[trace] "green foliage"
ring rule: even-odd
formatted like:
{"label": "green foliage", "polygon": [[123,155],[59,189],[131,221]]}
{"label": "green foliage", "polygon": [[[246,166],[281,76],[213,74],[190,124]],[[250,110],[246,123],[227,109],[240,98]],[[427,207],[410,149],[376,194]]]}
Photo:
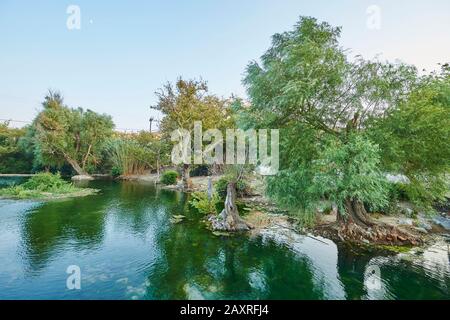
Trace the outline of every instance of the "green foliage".
{"label": "green foliage", "polygon": [[[408,199],[405,191],[407,184],[401,183],[388,183],[387,194],[388,204],[383,207],[379,211],[388,215],[395,215],[403,212],[399,206],[399,201],[407,201]],[[371,212],[376,211],[376,209],[372,208],[369,203],[366,208]]]}
{"label": "green foliage", "polygon": [[384,172],[402,173],[407,175],[411,183],[404,186],[405,193],[416,203],[430,203],[439,199],[449,189],[443,182],[450,165],[449,115],[450,95],[448,69],[448,64],[442,73],[419,78],[415,67],[404,64],[364,60],[360,57],[348,60],[346,52],[339,44],[340,29],[310,17],[301,17],[299,23],[290,31],[274,35],[271,46],[261,58],[260,62],[249,63],[244,81],[251,101],[250,107],[237,106],[240,114],[239,121],[244,122],[247,127],[275,127],[280,129],[280,172],[276,176],[268,178],[268,194],[281,205],[301,215],[312,214],[318,201],[323,198],[337,202],[343,212],[343,200],[359,200],[371,209],[386,207],[395,198],[384,178]]}
{"label": "green foliage", "polygon": [[107,145],[107,152],[110,156],[109,158],[113,165],[112,172],[113,175],[125,175],[142,174],[147,170],[151,169],[152,167],[154,155],[147,145],[142,145],[136,140],[130,137],[124,137],[118,138],[109,141]]}
{"label": "green foliage", "polygon": [[301,17],[299,22],[292,31],[274,35],[271,46],[261,58],[261,63],[253,62],[248,65],[244,81],[252,103],[248,109],[256,123],[281,127],[289,127],[300,122],[320,132],[335,135],[340,135],[349,122],[357,115],[358,126],[364,123],[369,115],[377,113],[387,104],[401,100],[415,79],[416,72],[415,68],[400,64],[393,64],[367,61],[359,57],[351,61],[347,59],[346,52],[338,43],[341,29],[332,27],[326,22],[319,23],[315,18]]}
{"label": "green foliage", "polygon": [[19,198],[39,198],[46,194],[59,195],[75,192],[80,190],[70,183],[62,179],[59,173],[58,174],[44,173],[39,173],[28,180],[24,183],[16,186],[12,186],[8,188],[0,189],[0,196],[14,197]]}
{"label": "green foliage", "polygon": [[117,177],[122,175],[123,173],[122,169],[121,167],[113,166],[111,169],[111,174],[113,177]]}
{"label": "green foliage", "polygon": [[81,108],[73,109],[64,105],[62,96],[58,93],[49,92],[43,104],[44,110],[40,112],[34,121],[30,133],[31,139],[28,143],[33,146],[35,155],[42,166],[55,166],[60,167],[65,163],[69,164],[79,174],[85,174],[89,168],[94,168],[100,164],[101,156],[105,146],[105,141],[112,136],[114,125],[110,116],[98,114],[90,110],[85,111]]}
{"label": "green foliage", "polygon": [[450,169],[450,109],[450,79],[448,67],[444,66],[442,72],[424,77],[404,102],[397,105],[390,110],[385,117],[372,119],[367,134],[381,146],[382,164],[385,170],[406,175],[411,181],[403,187],[407,197],[419,208],[429,210],[432,204],[443,200],[449,188],[446,176]]}
{"label": "green foliage", "polygon": [[[222,200],[224,200],[226,196],[227,192],[227,186],[231,179],[229,176],[224,176],[219,179],[215,184],[215,191]],[[245,180],[241,179],[237,181],[236,186],[236,193],[237,197],[242,197],[248,194],[250,189],[249,185]]]}
{"label": "green foliage", "polygon": [[178,172],[172,170],[168,170],[164,172],[161,177],[161,183],[163,183],[165,185],[173,185],[177,183],[178,173]]}
{"label": "green foliage", "polygon": [[208,93],[208,87],[206,81],[190,80],[184,80],[180,77],[175,84],[167,83],[161,89],[156,92],[158,99],[158,103],[154,108],[165,115],[161,123],[161,131],[166,135],[177,129],[185,129],[189,131],[193,130],[194,125],[194,121],[201,121],[203,129],[207,129],[216,128],[220,129],[224,127],[227,117],[226,113],[227,111],[225,101],[215,96]]}
{"label": "green foliage", "polygon": [[[224,130],[226,128],[231,128],[232,119],[229,115],[229,110],[227,101],[209,93],[207,83],[201,80],[184,80],[180,78],[173,84],[169,82],[156,92],[158,103],[153,108],[165,115],[160,124],[160,128],[164,141],[170,141],[171,133],[177,130],[187,130],[192,136],[195,122],[201,122],[203,130],[214,129]],[[183,173],[182,175],[184,187],[189,187],[188,174],[189,166],[182,166]]]}
{"label": "green foliage", "polygon": [[314,227],[317,221],[317,216],[315,211],[313,210],[291,210],[291,216],[295,218],[297,222],[297,223],[300,227],[304,227],[309,228]]}
{"label": "green foliage", "polygon": [[389,185],[379,168],[380,159],[377,146],[362,136],[352,135],[345,143],[337,139],[331,139],[318,154],[316,159],[307,166],[302,166],[294,170],[282,170],[277,176],[269,178],[267,191],[269,196],[276,199],[285,207],[300,216],[304,215],[306,220],[313,221],[312,216],[320,200],[325,198],[337,204],[341,212],[345,212],[344,202],[349,199],[357,199],[370,205],[373,209],[385,207],[388,203],[388,197]]}
{"label": "green foliage", "polygon": [[221,201],[221,200],[217,193],[213,193],[210,201],[208,198],[208,196],[206,192],[195,192],[193,193],[192,194],[192,199],[189,203],[201,213],[205,215],[210,214],[216,214],[217,212],[217,206]]}
{"label": "green foliage", "polygon": [[344,143],[338,140],[331,141],[324,149],[321,153],[316,163],[316,173],[314,179],[314,187],[320,192],[321,196],[327,195],[329,199],[337,204],[341,212],[345,212],[344,203],[347,199],[356,199],[369,204],[374,209],[385,207],[388,203],[388,194],[389,188],[388,183],[385,177],[381,172],[379,167],[380,161],[379,148],[369,140],[359,135],[353,135]]}
{"label": "green foliage", "polygon": [[0,123],[0,173],[6,174],[9,173],[31,173],[33,157],[20,143],[20,139],[25,136],[26,129],[9,128],[9,122]]}
{"label": "green foliage", "polygon": [[55,174],[47,173],[39,173],[32,177],[27,181],[21,185],[24,189],[33,190],[37,190],[45,192],[52,192],[73,186],[66,181],[62,179],[59,173]]}
{"label": "green foliage", "polygon": [[444,203],[450,189],[450,183],[444,174],[436,175],[432,174],[428,174],[425,172],[417,172],[408,175],[410,183],[403,186],[404,191],[408,198],[415,206],[417,210],[423,211],[427,214],[434,214],[435,212],[433,205],[437,203]]}
{"label": "green foliage", "polygon": [[267,189],[266,191],[269,197],[276,200],[284,208],[288,209],[297,215],[308,214],[315,211],[315,205],[320,199],[321,191],[320,193],[314,184],[314,178],[315,172],[310,166],[300,166],[295,169],[280,170],[276,176],[268,177],[267,182]]}

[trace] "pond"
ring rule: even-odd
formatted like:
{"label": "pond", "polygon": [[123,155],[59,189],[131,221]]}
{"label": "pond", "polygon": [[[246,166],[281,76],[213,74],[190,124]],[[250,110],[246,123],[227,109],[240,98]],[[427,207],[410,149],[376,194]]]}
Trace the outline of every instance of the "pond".
{"label": "pond", "polygon": [[[444,241],[426,249],[410,253],[387,256],[374,254],[363,254],[341,247],[326,239],[316,239],[271,229],[257,236],[216,237],[203,227],[201,215],[189,207],[186,194],[159,189],[152,184],[106,181],[92,181],[88,186],[101,189],[101,194],[81,198],[47,202],[0,200],[0,299],[449,299],[450,275],[448,244]],[[78,266],[81,273],[81,289],[71,289],[66,286],[68,266]],[[179,224],[171,224],[171,215],[186,215],[185,221]],[[371,275],[375,265],[378,270],[375,278]]]}

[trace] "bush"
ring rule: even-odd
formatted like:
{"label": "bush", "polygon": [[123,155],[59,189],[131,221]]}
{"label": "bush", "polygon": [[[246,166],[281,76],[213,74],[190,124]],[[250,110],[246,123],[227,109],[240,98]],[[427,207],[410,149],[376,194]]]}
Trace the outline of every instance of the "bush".
{"label": "bush", "polygon": [[305,210],[299,209],[301,210],[294,210],[289,212],[290,216],[293,218],[297,221],[297,225],[301,228],[311,228],[315,226],[317,221],[317,215],[315,211],[313,210]]}
{"label": "bush", "polygon": [[132,138],[120,138],[109,141],[107,145],[107,151],[113,167],[112,175],[127,175],[144,174],[146,170],[151,170],[154,156],[150,149],[146,146],[141,145]]}
{"label": "bush", "polygon": [[62,179],[59,173],[58,174],[46,173],[39,173],[28,180],[24,183],[16,186],[14,185],[8,188],[0,189],[0,195],[5,196],[9,196],[21,198],[37,198],[42,197],[43,193],[60,194],[65,194],[79,190],[74,185]]}
{"label": "bush", "polygon": [[111,174],[113,177],[117,177],[122,175],[123,170],[119,167],[117,166],[113,166],[111,170]]}
{"label": "bush", "polygon": [[69,188],[73,185],[62,179],[59,173],[55,174],[49,173],[39,173],[31,178],[26,182],[21,185],[24,189],[31,190],[35,190],[43,192],[54,192],[59,190]]}
{"label": "bush", "polygon": [[178,176],[178,172],[177,172],[173,170],[168,170],[163,173],[161,177],[161,183],[163,183],[165,185],[172,185],[176,184]]}
{"label": "bush", "polygon": [[[215,186],[215,190],[221,199],[225,199],[227,191],[227,186],[229,182],[230,178],[228,177],[222,177],[216,182]],[[247,195],[249,192],[250,187],[249,186],[247,182],[243,180],[239,180],[237,183],[236,187],[237,197],[241,197]]]}
{"label": "bush", "polygon": [[192,193],[192,199],[189,203],[201,213],[206,215],[209,214],[216,214],[217,212],[217,205],[220,201],[220,199],[217,193],[213,193],[211,200],[208,199],[208,196],[206,192],[196,192]]}

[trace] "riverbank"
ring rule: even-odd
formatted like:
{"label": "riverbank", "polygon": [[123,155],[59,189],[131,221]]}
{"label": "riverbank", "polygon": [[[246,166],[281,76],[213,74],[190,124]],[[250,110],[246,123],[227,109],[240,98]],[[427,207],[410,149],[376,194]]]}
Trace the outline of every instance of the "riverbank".
{"label": "riverbank", "polygon": [[[372,213],[371,217],[375,225],[385,226],[394,231],[392,237],[379,241],[362,237],[353,239],[343,238],[340,232],[339,226],[336,222],[336,212],[318,214],[314,225],[309,227],[302,226],[296,217],[283,210],[264,196],[264,183],[262,177],[253,177],[248,181],[252,190],[251,194],[239,199],[240,205],[246,209],[241,214],[244,220],[255,227],[249,234],[254,235],[266,232],[267,230],[286,229],[300,234],[314,237],[319,236],[343,243],[352,242],[359,245],[400,246],[414,246],[433,242],[437,239],[450,234],[450,220],[448,215],[429,217],[420,216],[413,219],[402,214],[393,216]],[[28,197],[34,199],[51,200],[87,196],[95,193],[99,190],[85,188],[78,191],[62,194],[54,194],[46,192]],[[129,181],[134,181],[159,184],[160,176],[155,174],[122,176],[115,179]],[[205,176],[191,177],[192,188],[190,192],[207,190],[209,177]],[[158,187],[168,190],[183,191],[180,181],[177,185],[162,185]],[[415,241],[405,241],[402,234],[411,234]],[[211,179],[214,185],[221,177],[212,175]],[[95,179],[113,178],[96,174]],[[3,198],[21,199],[25,197],[3,196]],[[7,175],[19,177],[19,175]]]}
{"label": "riverbank", "polygon": [[[7,299],[186,299],[190,298],[221,299],[367,299],[366,273],[374,265],[381,267],[382,291],[377,291],[379,299],[413,299],[424,298],[445,299],[448,295],[449,268],[446,243],[436,243],[432,246],[420,247],[398,254],[373,249],[364,251],[355,246],[346,246],[319,236],[307,235],[291,230],[285,215],[276,213],[260,214],[242,211],[247,219],[262,228],[243,234],[215,235],[203,226],[204,216],[188,207],[190,198],[178,192],[166,192],[151,183],[122,181],[98,180],[86,184],[102,191],[100,195],[59,201],[0,201],[0,212],[0,250],[5,258],[0,266],[0,296]],[[64,290],[67,265],[75,260],[82,269],[82,290]],[[175,215],[185,217],[181,223],[171,223]],[[25,271],[17,275],[17,270]]]}
{"label": "riverbank", "polygon": [[[264,196],[264,181],[256,176],[249,180],[252,191],[251,195],[238,199],[245,208],[241,214],[244,220],[255,227],[250,233],[254,235],[266,232],[267,230],[286,229],[296,233],[313,237],[322,237],[330,239],[338,243],[352,243],[363,246],[377,246],[394,250],[402,250],[398,247],[409,247],[430,244],[450,235],[450,219],[446,213],[433,217],[428,217],[420,215],[414,219],[402,214],[392,215],[372,214],[371,217],[374,223],[374,229],[379,226],[392,231],[392,236],[388,235],[381,240],[373,239],[369,240],[364,237],[357,237],[353,239],[343,238],[340,232],[340,227],[336,222],[336,212],[318,214],[314,226],[308,227],[300,226],[296,217],[289,215],[287,211],[283,210]],[[207,191],[208,177],[191,177],[192,191]],[[134,179],[141,181],[155,181],[155,176],[141,176]],[[180,185],[175,186],[162,186],[163,188],[173,190],[181,190]],[[222,176],[213,176],[212,180],[214,184]],[[405,239],[405,234],[410,235],[410,239]]]}
{"label": "riverbank", "polygon": [[[0,199],[22,199],[45,200],[47,201],[61,199],[79,197],[83,197],[94,194],[100,191],[100,190],[89,188],[81,188],[74,185],[61,178],[60,174],[44,173],[40,173],[34,175],[22,183],[17,184],[13,182],[11,185],[0,189]],[[11,175],[8,177],[24,177],[19,175]]]}
{"label": "riverbank", "polygon": [[60,200],[64,199],[73,198],[84,197],[96,194],[101,190],[88,188],[84,188],[77,191],[62,194],[47,192],[36,192],[32,194],[14,195],[0,195],[0,199],[21,200],[41,200],[45,201]]}

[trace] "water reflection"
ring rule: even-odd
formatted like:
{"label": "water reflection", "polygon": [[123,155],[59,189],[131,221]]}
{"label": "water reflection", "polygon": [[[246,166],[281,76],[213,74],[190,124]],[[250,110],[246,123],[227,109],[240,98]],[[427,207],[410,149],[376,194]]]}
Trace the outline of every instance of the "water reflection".
{"label": "water reflection", "polygon": [[[65,299],[93,298],[123,299],[361,299],[449,298],[450,274],[446,244],[441,243],[422,252],[389,256],[363,254],[335,245],[332,241],[296,235],[287,229],[266,230],[261,236],[250,239],[246,236],[215,237],[199,222],[204,218],[188,206],[188,196],[182,193],[160,190],[153,185],[128,182],[96,181],[89,184],[102,190],[99,195],[48,203],[0,200],[0,288],[0,298],[42,298]],[[65,290],[66,268],[72,264],[80,265],[82,272],[82,291]],[[381,271],[381,287],[376,290],[367,286],[365,273],[369,265],[378,265]],[[181,224],[171,224],[170,217],[177,214],[185,215],[186,219]]]}
{"label": "water reflection", "polygon": [[33,272],[38,271],[46,266],[46,262],[56,255],[59,251],[72,250],[78,251],[83,249],[92,250],[100,245],[104,236],[104,226],[106,214],[106,200],[103,196],[96,199],[90,197],[80,201],[77,199],[71,199],[62,201],[43,203],[42,205],[30,210],[22,217],[22,238],[25,255],[25,259],[28,263],[28,271]]}

